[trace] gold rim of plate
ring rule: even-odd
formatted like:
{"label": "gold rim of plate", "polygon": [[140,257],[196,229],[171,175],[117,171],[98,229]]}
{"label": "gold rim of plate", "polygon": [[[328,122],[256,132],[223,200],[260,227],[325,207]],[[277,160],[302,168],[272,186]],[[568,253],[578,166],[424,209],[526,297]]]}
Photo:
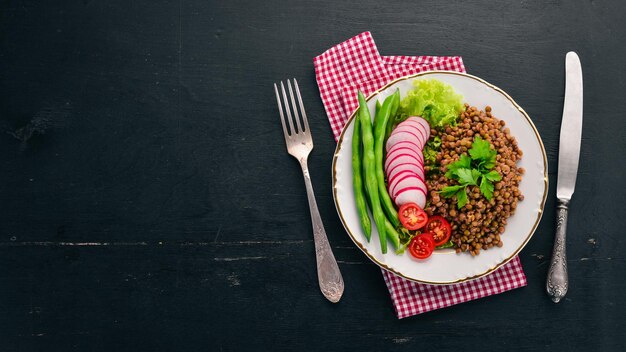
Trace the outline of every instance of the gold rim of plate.
{"label": "gold rim of plate", "polygon": [[347,225],[337,200],[337,182],[336,163],[343,141],[347,127],[354,118],[358,109],[354,111],[346,122],[342,131],[335,150],[332,167],[333,185],[333,195],[335,206],[344,228],[351,238],[354,243],[374,262],[379,266],[384,269],[408,280],[415,282],[436,285],[443,285],[454,284],[468,281],[482,277],[491,273],[506,264],[518,254],[528,242],[534,233],[542,217],[548,191],[548,170],[547,157],[545,147],[540,137],[536,127],[528,115],[506,92],[494,85],[478,77],[469,74],[450,71],[433,70],[419,73],[399,78],[385,85],[368,96],[365,101],[369,102],[376,95],[398,82],[422,76],[433,74],[443,74],[461,76],[475,80],[493,89],[502,95],[513,104],[518,111],[524,116],[532,128],[541,147],[544,166],[544,192],[542,198],[541,205],[536,219],[531,230],[526,237],[524,241],[513,253],[513,254],[495,266],[488,269],[484,272],[480,274],[452,281],[431,282],[408,277],[385,264],[380,262],[358,241]]}

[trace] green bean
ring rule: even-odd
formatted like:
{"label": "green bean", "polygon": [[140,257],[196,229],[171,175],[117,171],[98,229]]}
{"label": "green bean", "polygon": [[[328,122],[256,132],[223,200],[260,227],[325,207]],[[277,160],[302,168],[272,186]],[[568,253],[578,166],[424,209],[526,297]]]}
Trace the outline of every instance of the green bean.
{"label": "green bean", "polygon": [[371,236],[371,223],[367,208],[363,186],[362,174],[361,151],[361,138],[360,119],[355,117],[354,124],[354,130],[352,142],[352,155],[353,177],[354,192],[357,210],[361,225],[366,237],[369,243]]}
{"label": "green bean", "polygon": [[360,108],[358,114],[362,134],[364,179],[367,188],[375,224],[378,231],[382,254],[387,252],[387,242],[385,230],[385,221],[386,217],[381,207],[377,185],[376,168],[376,164],[374,150],[374,138],[372,128],[372,123],[371,116],[364,95],[359,91],[358,95]]}
{"label": "green bean", "polygon": [[389,220],[386,220],[385,223],[386,232],[387,236],[394,247],[398,250],[400,249],[400,236],[396,229],[393,225]]}
{"label": "green bean", "polygon": [[[396,249],[396,254],[402,254],[403,252],[401,249],[400,239],[400,235],[397,231],[393,224],[385,217],[385,228],[386,234]],[[367,200],[367,202],[371,210],[371,203],[369,199],[369,193],[367,187],[364,187],[365,192]]]}
{"label": "green bean", "polygon": [[393,106],[395,99],[395,94],[386,98],[381,109],[377,111],[374,122],[374,148],[376,167],[376,175],[380,200],[381,200],[383,210],[384,210],[387,217],[395,227],[400,225],[398,214],[388,193],[385,181],[385,175],[383,166],[384,146],[384,141],[387,122],[389,122],[391,109]]}
{"label": "green bean", "polygon": [[392,96],[394,97],[394,100],[391,102],[393,103],[390,111],[390,116],[394,118],[397,113],[399,108],[400,102],[400,93],[399,89],[397,89]]}
{"label": "green bean", "polygon": [[385,136],[384,140],[385,144],[390,135],[394,127],[394,124],[396,124],[396,118],[397,112],[399,108],[400,102],[400,97],[399,90],[397,90],[394,94],[394,103],[391,108],[390,113],[390,119],[386,126]]}

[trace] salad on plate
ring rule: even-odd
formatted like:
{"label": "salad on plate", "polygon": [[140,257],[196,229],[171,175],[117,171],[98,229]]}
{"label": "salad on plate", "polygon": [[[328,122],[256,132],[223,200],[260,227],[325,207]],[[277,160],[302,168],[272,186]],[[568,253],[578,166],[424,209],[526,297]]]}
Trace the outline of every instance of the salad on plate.
{"label": "salad on plate", "polygon": [[381,102],[377,100],[373,118],[364,95],[359,91],[359,107],[354,122],[352,144],[352,166],[354,195],[359,221],[367,241],[371,241],[372,226],[376,226],[382,253],[387,253],[389,243],[398,256],[408,251],[416,261],[428,260],[435,250],[451,248],[457,253],[468,253],[475,256],[484,250],[502,247],[502,236],[509,217],[514,213],[518,203],[524,199],[519,187],[525,169],[517,166],[523,154],[504,121],[495,117],[490,105],[480,109],[463,102],[463,97],[448,84],[436,79],[414,80],[412,89],[401,99],[399,90]]}

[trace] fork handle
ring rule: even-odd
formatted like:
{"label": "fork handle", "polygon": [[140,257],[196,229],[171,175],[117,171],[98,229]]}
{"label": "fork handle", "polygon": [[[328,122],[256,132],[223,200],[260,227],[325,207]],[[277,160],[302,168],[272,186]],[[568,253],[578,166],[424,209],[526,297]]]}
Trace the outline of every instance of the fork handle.
{"label": "fork handle", "polygon": [[326,298],[333,303],[337,303],[340,299],[344,291],[344,282],[340,271],[330,246],[316,202],[307,163],[307,159],[305,158],[300,160],[305,183],[310,210],[313,229],[316,256],[318,280],[321,291]]}

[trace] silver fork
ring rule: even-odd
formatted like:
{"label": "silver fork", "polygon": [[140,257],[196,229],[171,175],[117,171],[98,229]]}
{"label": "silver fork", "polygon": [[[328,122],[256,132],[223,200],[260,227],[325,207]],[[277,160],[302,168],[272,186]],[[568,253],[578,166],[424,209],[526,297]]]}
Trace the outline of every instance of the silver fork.
{"label": "silver fork", "polygon": [[[333,303],[338,303],[344,291],[344,282],[326,235],[316,202],[307,163],[308,157],[313,147],[313,142],[297,82],[294,78],[295,90],[299,105],[296,104],[290,80],[286,80],[291,102],[291,109],[284,85],[280,82],[282,97],[284,104],[281,104],[281,95],[276,84],[274,84],[276,97],[288,153],[297,159],[301,166],[304,177],[312,222],[316,255],[318,279],[320,288],[324,296]],[[283,106],[288,119],[289,131],[287,128],[283,111]],[[301,124],[298,106],[302,116],[303,127]],[[291,110],[293,110],[297,131],[294,127],[294,120]]]}

